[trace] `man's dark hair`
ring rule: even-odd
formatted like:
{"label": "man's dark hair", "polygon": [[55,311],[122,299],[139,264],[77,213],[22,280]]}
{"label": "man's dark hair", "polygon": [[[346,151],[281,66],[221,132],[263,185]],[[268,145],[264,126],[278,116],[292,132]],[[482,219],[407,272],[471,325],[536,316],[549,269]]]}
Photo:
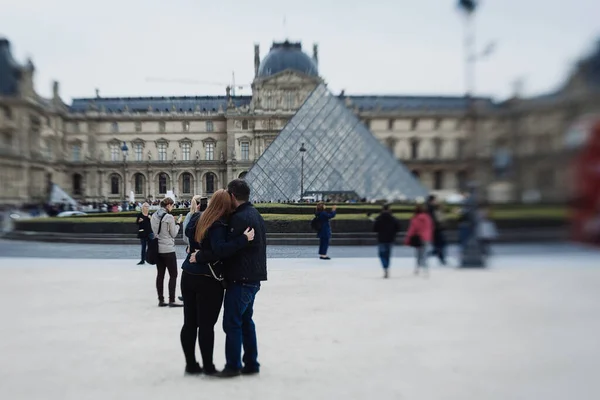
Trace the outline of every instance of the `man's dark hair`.
{"label": "man's dark hair", "polygon": [[434,195],[429,195],[427,201],[429,203],[430,203],[436,200],[436,196]]}
{"label": "man's dark hair", "polygon": [[236,199],[240,202],[245,202],[249,201],[250,195],[250,188],[246,181],[241,179],[235,179],[228,184],[227,190],[230,194],[234,195]]}
{"label": "man's dark hair", "polygon": [[388,204],[384,204],[382,207],[382,211],[386,212],[390,210],[390,205]]}

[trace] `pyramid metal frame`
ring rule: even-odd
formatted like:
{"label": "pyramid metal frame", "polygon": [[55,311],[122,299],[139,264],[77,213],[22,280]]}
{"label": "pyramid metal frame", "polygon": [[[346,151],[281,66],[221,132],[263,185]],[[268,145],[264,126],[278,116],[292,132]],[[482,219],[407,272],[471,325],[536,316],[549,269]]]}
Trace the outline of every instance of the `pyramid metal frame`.
{"label": "pyramid metal frame", "polygon": [[[311,94],[299,110],[289,121],[277,137],[264,152],[249,171],[245,178],[252,190],[251,201],[294,201],[300,199],[302,175],[304,179],[304,194],[313,194],[355,193],[358,197],[373,200],[397,201],[402,200],[415,200],[426,197],[428,191],[404,165],[400,163],[341,100],[329,92],[325,85],[321,84]],[[304,174],[301,173],[302,154],[299,150],[303,143],[307,150],[304,154]]]}

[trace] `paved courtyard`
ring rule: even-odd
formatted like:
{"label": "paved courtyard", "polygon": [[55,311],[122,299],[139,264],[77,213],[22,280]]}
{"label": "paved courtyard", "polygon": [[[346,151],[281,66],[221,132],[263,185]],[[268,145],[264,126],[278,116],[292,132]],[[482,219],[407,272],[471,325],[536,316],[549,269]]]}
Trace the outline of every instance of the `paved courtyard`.
{"label": "paved courtyard", "polygon": [[[376,258],[337,258],[328,263],[310,259],[269,259],[270,278],[257,297],[256,312],[260,357],[263,368],[260,376],[223,381],[204,377],[183,377],[183,355],[178,341],[183,310],[156,308],[153,267],[132,265],[132,260],[17,258],[0,258],[0,339],[0,398],[5,399],[278,399],[558,399],[599,399],[600,389],[596,374],[600,369],[600,253],[580,251],[562,255],[500,255],[488,270],[461,270],[433,267],[429,279],[412,276],[412,260],[404,257],[393,260],[392,279],[383,281]],[[216,364],[222,368],[224,337],[219,324],[216,336]]]}

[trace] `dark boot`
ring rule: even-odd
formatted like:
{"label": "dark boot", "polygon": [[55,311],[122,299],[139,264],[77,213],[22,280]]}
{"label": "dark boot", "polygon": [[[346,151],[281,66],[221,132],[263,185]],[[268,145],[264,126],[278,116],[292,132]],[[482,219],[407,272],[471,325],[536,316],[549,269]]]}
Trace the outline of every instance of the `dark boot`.
{"label": "dark boot", "polygon": [[244,366],[241,371],[241,374],[244,375],[252,375],[259,374],[260,370],[259,367],[254,367]]}
{"label": "dark boot", "polygon": [[196,362],[196,363],[190,365],[186,365],[185,372],[186,375],[198,375],[202,373],[203,371],[202,367],[200,367],[199,363]]}
{"label": "dark boot", "polygon": [[224,369],[224,370],[214,375],[220,378],[229,378],[236,377],[241,375],[241,371],[227,368]]}

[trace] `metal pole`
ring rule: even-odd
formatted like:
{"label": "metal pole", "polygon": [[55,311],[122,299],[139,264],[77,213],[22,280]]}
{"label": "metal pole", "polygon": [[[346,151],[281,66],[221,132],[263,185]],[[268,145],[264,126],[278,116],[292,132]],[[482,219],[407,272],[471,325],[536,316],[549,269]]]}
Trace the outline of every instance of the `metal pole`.
{"label": "metal pole", "polygon": [[300,201],[302,202],[302,200],[304,196],[304,171],[303,173],[304,167],[304,153],[302,153],[301,160],[301,197]]}

